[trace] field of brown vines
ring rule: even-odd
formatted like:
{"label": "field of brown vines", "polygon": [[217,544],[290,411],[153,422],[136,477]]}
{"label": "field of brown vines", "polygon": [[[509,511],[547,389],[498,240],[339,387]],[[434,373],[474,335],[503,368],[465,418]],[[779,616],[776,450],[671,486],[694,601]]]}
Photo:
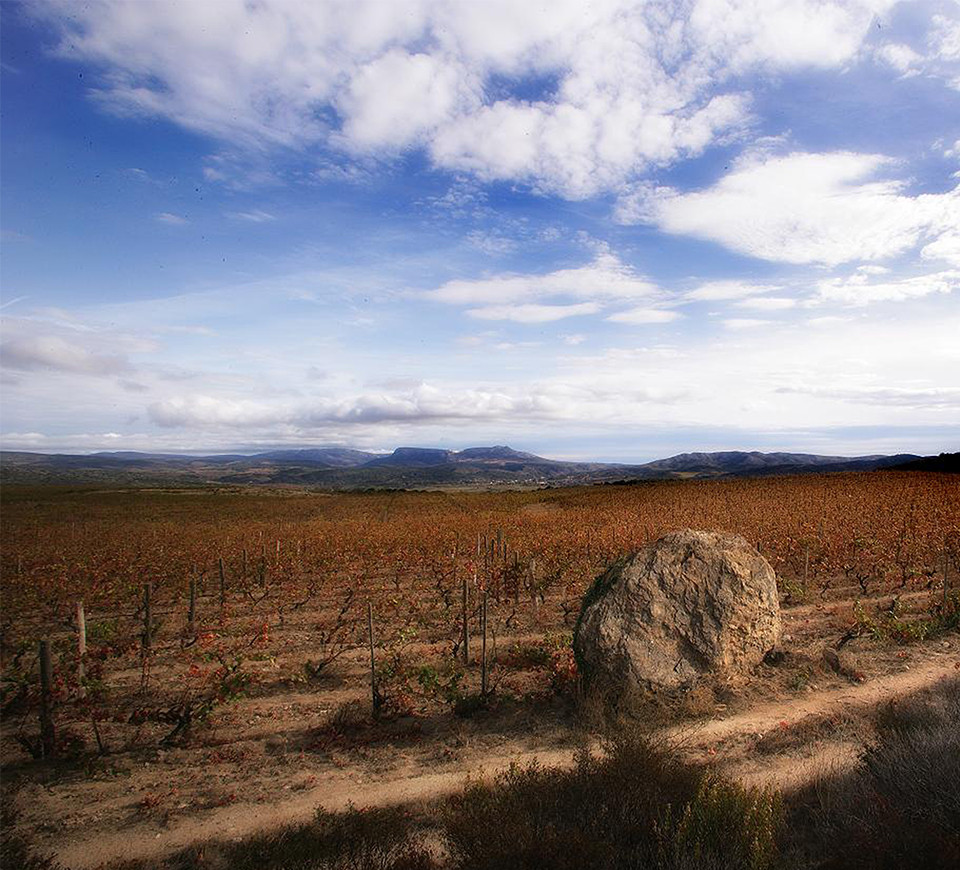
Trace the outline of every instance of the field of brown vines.
{"label": "field of brown vines", "polygon": [[[144,753],[202,746],[206,765],[243,764],[250,724],[262,714],[301,719],[295,751],[318,753],[334,765],[349,733],[369,743],[423,740],[436,725],[490,706],[494,696],[550,717],[577,682],[569,642],[584,590],[609,563],[669,531],[684,527],[729,530],[755,544],[777,571],[787,624],[787,646],[857,635],[892,651],[956,626],[960,607],[960,479],[950,475],[880,472],[718,481],[685,481],[496,493],[388,492],[333,494],[300,491],[118,490],[7,487],[2,497],[2,638],[3,763],[23,778],[45,753],[76,765],[78,759],[136,759]],[[52,648],[55,743],[45,748],[39,732],[38,643],[45,638]],[[130,811],[143,815],[178,799],[137,784]],[[377,703],[381,731],[368,730],[370,699],[368,605],[372,613]],[[221,806],[244,800],[239,779],[204,803],[195,795],[182,807]],[[488,694],[480,693],[481,606],[487,598]],[[77,603],[86,612],[86,654],[77,659]],[[781,679],[802,688],[813,672],[806,665]],[[469,657],[463,660],[464,612],[469,626]]]}

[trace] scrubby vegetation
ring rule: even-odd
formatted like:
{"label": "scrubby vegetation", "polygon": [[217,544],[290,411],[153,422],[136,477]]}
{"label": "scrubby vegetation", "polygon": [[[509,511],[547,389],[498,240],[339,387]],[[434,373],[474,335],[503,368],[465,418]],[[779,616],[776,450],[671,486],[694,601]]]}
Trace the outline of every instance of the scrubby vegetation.
{"label": "scrubby vegetation", "polygon": [[822,781],[793,797],[793,809],[786,839],[794,856],[806,855],[805,866],[840,868],[955,868],[960,866],[960,678],[955,678],[915,697],[888,703],[878,717],[876,739],[866,747],[859,765],[849,774]]}
{"label": "scrubby vegetation", "polygon": [[[425,806],[358,809],[336,814],[320,810],[310,824],[290,827],[239,842],[191,848],[165,861],[117,864],[110,870],[198,870],[204,868],[311,870],[483,870],[593,868],[656,868],[660,870],[766,870],[831,870],[835,868],[952,868],[960,865],[960,677],[909,698],[890,703],[878,712],[875,735],[852,770],[786,794],[744,787],[703,766],[683,762],[667,745],[657,745],[638,735],[620,734],[598,756],[582,752],[572,770],[548,769],[535,765],[511,768],[489,782],[473,782],[456,795]],[[23,842],[6,841],[7,857],[27,861]]]}

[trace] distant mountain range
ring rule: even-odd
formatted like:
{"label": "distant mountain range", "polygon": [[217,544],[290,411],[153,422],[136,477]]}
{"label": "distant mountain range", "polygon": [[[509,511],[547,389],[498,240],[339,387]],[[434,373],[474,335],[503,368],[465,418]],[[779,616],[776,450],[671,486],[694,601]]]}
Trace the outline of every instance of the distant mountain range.
{"label": "distant mountain range", "polygon": [[558,461],[515,450],[504,445],[459,450],[401,447],[386,455],[339,447],[272,450],[252,455],[228,454],[197,456],[158,453],[104,452],[87,455],[0,452],[0,475],[5,484],[106,484],[127,486],[184,485],[241,485],[304,486],[334,489],[386,489],[519,487],[694,478],[709,478],[892,469],[960,471],[960,453],[925,458],[910,454],[845,457],[790,453],[737,452],[687,453],[639,465]]}

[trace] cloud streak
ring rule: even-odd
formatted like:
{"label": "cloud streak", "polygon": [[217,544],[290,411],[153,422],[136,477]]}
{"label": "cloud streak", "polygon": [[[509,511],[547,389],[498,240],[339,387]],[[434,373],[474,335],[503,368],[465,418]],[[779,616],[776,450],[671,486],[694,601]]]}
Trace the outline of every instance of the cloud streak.
{"label": "cloud streak", "polygon": [[124,355],[95,353],[78,344],[70,342],[57,336],[48,335],[9,339],[0,344],[0,367],[22,371],[43,371],[64,372],[98,376],[115,375],[129,372],[133,367]]}

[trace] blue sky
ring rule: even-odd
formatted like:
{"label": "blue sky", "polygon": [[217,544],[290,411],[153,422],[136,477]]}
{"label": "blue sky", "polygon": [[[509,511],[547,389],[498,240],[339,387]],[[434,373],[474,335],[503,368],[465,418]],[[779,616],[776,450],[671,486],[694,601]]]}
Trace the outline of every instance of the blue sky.
{"label": "blue sky", "polygon": [[684,2],[272,2],[44,2],[2,3],[2,400],[0,430],[5,448],[62,451],[129,449],[197,451],[338,443],[371,449],[503,443],[557,457],[637,461],[693,449],[784,449],[843,454],[957,449],[960,428],[960,3],[876,0],[688,0]]}

